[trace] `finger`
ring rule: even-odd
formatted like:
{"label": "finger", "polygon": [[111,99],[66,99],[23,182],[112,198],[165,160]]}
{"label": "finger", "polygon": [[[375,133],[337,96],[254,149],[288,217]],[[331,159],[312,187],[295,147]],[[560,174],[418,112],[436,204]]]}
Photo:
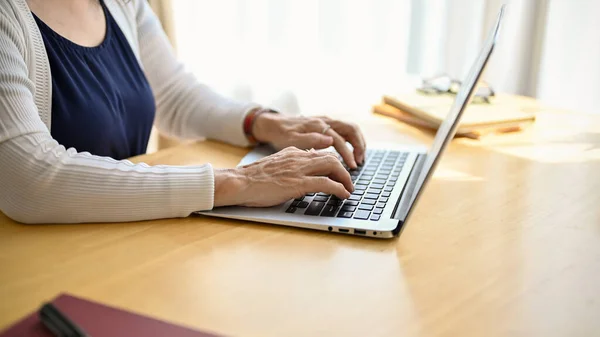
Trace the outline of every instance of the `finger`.
{"label": "finger", "polygon": [[358,125],[349,123],[341,122],[336,121],[331,123],[332,128],[348,141],[353,147],[354,157],[357,163],[363,163],[366,148],[364,138],[360,129]]}
{"label": "finger", "polygon": [[348,199],[352,194],[348,191],[347,191],[343,184],[334,181],[329,178],[325,177],[308,177],[304,180],[306,189],[312,192],[322,192],[328,194],[332,194],[336,196],[341,199]]}
{"label": "finger", "polygon": [[346,140],[341,136],[333,129],[328,129],[326,135],[332,136],[334,141],[333,145],[340,155],[346,164],[350,169],[356,169],[357,167],[356,161],[353,154],[350,149],[346,144]]}
{"label": "finger", "polygon": [[331,153],[316,153],[311,156],[316,157],[311,160],[307,173],[309,175],[325,175],[334,180],[343,184],[346,189],[350,192],[354,192],[354,187],[349,173],[343,166],[335,154]]}
{"label": "finger", "polygon": [[357,134],[358,137],[361,144],[362,153],[361,154],[361,164],[364,164],[364,162],[366,154],[366,147],[367,149],[366,142],[364,136],[364,135],[360,129],[361,128],[356,125],[354,125],[357,130],[356,134]]}
{"label": "finger", "polygon": [[307,149],[313,148],[318,149],[323,149],[333,145],[333,137],[314,132],[309,133],[295,133],[292,137],[292,141],[298,148]]}

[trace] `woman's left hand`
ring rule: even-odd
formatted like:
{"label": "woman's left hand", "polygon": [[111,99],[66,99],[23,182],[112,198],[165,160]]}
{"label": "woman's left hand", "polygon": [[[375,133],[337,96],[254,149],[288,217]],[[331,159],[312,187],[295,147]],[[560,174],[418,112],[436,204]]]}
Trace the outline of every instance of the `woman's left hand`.
{"label": "woman's left hand", "polygon": [[[253,126],[252,133],[258,142],[270,143],[279,150],[290,146],[294,146],[301,149],[323,149],[331,146],[335,148],[349,168],[355,169],[358,163],[363,163],[365,154],[366,144],[362,133],[358,125],[337,120],[326,117],[298,117],[269,113],[262,113],[257,118]],[[353,151],[347,146],[346,141],[352,145]]]}

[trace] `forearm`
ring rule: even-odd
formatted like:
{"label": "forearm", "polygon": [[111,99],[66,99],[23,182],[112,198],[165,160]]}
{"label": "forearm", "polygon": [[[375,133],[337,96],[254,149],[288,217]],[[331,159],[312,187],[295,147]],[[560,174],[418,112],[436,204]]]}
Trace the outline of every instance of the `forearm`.
{"label": "forearm", "polygon": [[200,83],[193,74],[186,70],[181,62],[179,62],[158,20],[145,0],[135,2],[140,54],[141,61],[155,98],[157,107],[156,116],[156,125],[161,132],[174,137],[188,139],[196,139],[205,137],[222,141],[241,146],[247,146],[248,142],[243,132],[242,123],[247,113],[258,105],[250,103],[239,102],[220,95],[207,86]]}
{"label": "forearm", "polygon": [[38,135],[28,135],[0,144],[0,210],[13,219],[26,223],[73,223],[96,222],[122,222],[187,216],[194,211],[211,209],[213,205],[214,185],[213,171],[210,165],[186,167],[136,165],[127,161],[118,161],[104,157],[99,157],[64,149],[48,136]]}
{"label": "forearm", "polygon": [[184,74],[164,92],[156,91],[157,107],[156,125],[162,133],[182,139],[195,139],[206,138],[218,140],[239,146],[248,146],[249,142],[243,130],[244,119],[251,111],[258,108],[259,104],[249,103],[242,103],[225,97],[215,92],[205,85],[199,84],[191,74]]}

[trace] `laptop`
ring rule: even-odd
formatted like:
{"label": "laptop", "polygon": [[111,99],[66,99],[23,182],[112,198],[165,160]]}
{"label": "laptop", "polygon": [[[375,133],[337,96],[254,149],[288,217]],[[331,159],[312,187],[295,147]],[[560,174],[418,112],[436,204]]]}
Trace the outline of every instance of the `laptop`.
{"label": "laptop", "polygon": [[[266,208],[253,208],[236,206],[217,208],[210,211],[197,212],[204,215],[318,230],[353,235],[357,235],[378,238],[392,238],[400,235],[414,210],[446,147],[453,138],[461,117],[474,93],[479,80],[495,47],[505,9],[503,4],[496,22],[485,42],[480,53],[463,83],[445,120],[437,131],[433,144],[428,151],[420,147],[407,146],[400,144],[379,144],[367,150],[364,164],[357,169],[350,171],[355,190],[349,199],[341,200],[334,196],[322,193],[311,193],[280,205]],[[274,153],[268,146],[254,148],[239,164],[244,165]]]}

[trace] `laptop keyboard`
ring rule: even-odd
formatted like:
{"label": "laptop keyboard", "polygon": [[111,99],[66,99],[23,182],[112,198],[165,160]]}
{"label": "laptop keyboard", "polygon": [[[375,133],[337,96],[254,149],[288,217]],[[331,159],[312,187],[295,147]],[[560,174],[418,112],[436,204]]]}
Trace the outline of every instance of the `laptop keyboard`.
{"label": "laptop keyboard", "polygon": [[350,172],[355,189],[350,198],[346,200],[342,200],[334,196],[323,193],[310,193],[303,197],[295,199],[285,212],[289,213],[302,213],[309,216],[314,216],[348,218],[363,220],[379,221],[381,216],[406,160],[408,153],[396,151],[378,150],[367,150],[365,164]]}

